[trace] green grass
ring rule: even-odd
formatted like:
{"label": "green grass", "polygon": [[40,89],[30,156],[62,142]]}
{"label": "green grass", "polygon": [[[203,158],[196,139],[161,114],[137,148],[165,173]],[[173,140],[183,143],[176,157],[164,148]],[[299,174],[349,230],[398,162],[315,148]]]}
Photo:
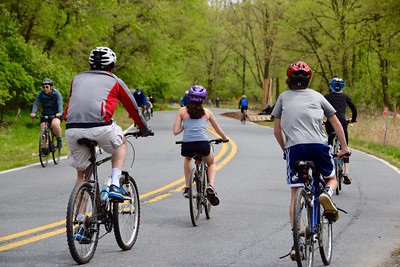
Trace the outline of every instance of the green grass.
{"label": "green grass", "polygon": [[[36,119],[31,119],[29,116],[30,111],[26,110],[17,115],[17,112],[4,115],[3,122],[0,126],[0,171],[23,166],[30,164],[39,162],[38,149],[40,124],[40,120]],[[117,108],[114,117],[124,130],[134,123],[129,117],[123,106]],[[66,156],[68,153],[68,148],[65,142],[65,138],[63,138],[63,147],[61,150],[61,156]],[[161,106],[155,105],[154,111],[162,109],[165,110],[174,110],[171,108],[166,105]],[[65,127],[65,122],[61,123],[63,135],[64,137]]]}

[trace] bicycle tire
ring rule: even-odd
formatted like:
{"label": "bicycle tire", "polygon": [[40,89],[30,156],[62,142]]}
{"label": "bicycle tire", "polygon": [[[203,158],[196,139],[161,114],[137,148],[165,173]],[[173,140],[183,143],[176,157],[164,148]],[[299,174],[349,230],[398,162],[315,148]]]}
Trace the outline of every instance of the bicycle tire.
{"label": "bicycle tire", "polygon": [[296,193],[294,205],[293,216],[293,233],[294,247],[296,254],[296,260],[298,267],[306,266],[310,267],[313,265],[314,255],[314,248],[313,237],[311,232],[312,226],[312,208],[309,203],[308,197],[304,188],[299,188]]}
{"label": "bicycle tire", "polygon": [[[85,182],[75,186],[71,193],[67,208],[66,223],[66,232],[69,250],[73,258],[77,263],[82,264],[88,263],[93,257],[97,247],[99,235],[99,224],[97,221],[97,212],[96,197],[93,193],[92,185],[87,182]],[[83,242],[74,240],[75,229],[79,224],[77,217],[78,213],[86,215],[84,221],[85,229],[89,229],[92,234],[89,242]]]}
{"label": "bicycle tire", "polygon": [[48,133],[44,132],[40,134],[39,141],[39,157],[42,167],[46,167],[48,164],[49,149],[48,144]]}
{"label": "bicycle tire", "polygon": [[126,178],[121,178],[120,185],[126,192],[130,194],[131,198],[130,200],[126,200],[121,203],[113,202],[113,213],[114,233],[117,243],[122,250],[130,250],[134,245],[137,239],[139,231],[140,221],[140,202],[138,189],[135,181],[130,175]]}
{"label": "bicycle tire", "polygon": [[342,188],[343,178],[343,160],[340,160],[340,163],[338,163],[337,180],[338,178],[338,188],[340,192]]}
{"label": "bicycle tire", "polygon": [[146,111],[144,113],[144,117],[146,121],[149,121],[151,117],[150,113]]}
{"label": "bicycle tire", "polygon": [[329,265],[331,261],[332,255],[333,245],[332,222],[325,218],[322,205],[320,205],[320,219],[319,217],[320,222],[319,226],[320,228],[318,240],[319,247],[321,258],[323,262],[325,265]]}
{"label": "bicycle tire", "polygon": [[197,175],[196,170],[197,169],[193,168],[190,175],[189,190],[189,195],[188,193],[189,200],[189,204],[191,220],[192,224],[194,227],[198,225],[200,215],[201,211],[201,202],[200,195],[198,192],[199,185],[199,181],[195,176]]}
{"label": "bicycle tire", "polygon": [[54,136],[56,136],[52,133],[49,134],[53,137],[51,138],[49,138],[50,143],[49,144],[50,149],[51,149],[53,161],[56,166],[59,163],[60,159],[60,154],[61,150],[58,146],[54,145]]}
{"label": "bicycle tire", "polygon": [[210,219],[211,217],[211,210],[212,206],[210,202],[207,197],[206,190],[208,186],[208,177],[207,170],[208,169],[204,168],[204,180],[203,178],[204,183],[202,183],[202,191],[204,198],[203,202],[205,214],[207,219]]}
{"label": "bicycle tire", "polygon": [[[336,195],[339,195],[340,193],[341,187],[340,174],[339,176],[340,171],[339,169],[340,167],[337,158],[334,158],[335,169],[336,179],[338,185],[335,191]],[[337,154],[339,150],[339,144],[336,138],[334,141],[333,150],[333,154]]]}

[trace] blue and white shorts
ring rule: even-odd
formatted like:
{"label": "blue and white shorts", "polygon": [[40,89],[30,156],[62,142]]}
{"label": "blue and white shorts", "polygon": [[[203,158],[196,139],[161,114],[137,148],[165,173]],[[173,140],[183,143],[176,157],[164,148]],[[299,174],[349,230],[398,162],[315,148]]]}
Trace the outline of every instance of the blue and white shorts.
{"label": "blue and white shorts", "polygon": [[[313,161],[321,175],[326,178],[332,178],[335,174],[335,167],[333,159],[330,153],[330,146],[325,144],[298,144],[285,149],[284,151],[286,159],[286,164],[287,176],[286,174],[287,184],[291,187],[300,187],[304,185],[304,181],[301,177],[297,177],[296,173],[292,171],[293,168],[296,161],[302,160]],[[292,176],[298,178],[293,181]]]}

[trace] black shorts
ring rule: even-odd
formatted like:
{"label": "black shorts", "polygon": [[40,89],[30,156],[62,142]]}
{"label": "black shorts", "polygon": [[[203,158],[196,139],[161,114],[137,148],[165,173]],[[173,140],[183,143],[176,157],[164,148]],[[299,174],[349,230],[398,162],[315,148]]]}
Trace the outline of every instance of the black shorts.
{"label": "black shorts", "polygon": [[190,157],[190,158],[194,157],[195,154],[200,154],[204,156],[208,156],[210,153],[210,145],[208,141],[199,141],[195,142],[186,142],[182,143],[181,150],[181,155],[185,157]]}
{"label": "black shorts", "polygon": [[[41,118],[41,122],[46,122],[47,121],[51,126],[51,123],[52,119],[48,118],[49,119]],[[61,123],[63,120],[63,115],[61,115],[59,119]],[[46,115],[48,116],[49,116],[51,115]],[[45,116],[45,115],[41,115],[44,116]]]}

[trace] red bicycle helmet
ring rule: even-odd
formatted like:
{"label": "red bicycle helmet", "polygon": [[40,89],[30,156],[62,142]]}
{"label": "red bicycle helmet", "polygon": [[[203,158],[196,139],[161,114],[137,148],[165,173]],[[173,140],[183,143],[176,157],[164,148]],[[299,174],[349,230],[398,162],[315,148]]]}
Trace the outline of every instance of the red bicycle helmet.
{"label": "red bicycle helmet", "polygon": [[291,84],[300,87],[308,86],[309,82],[311,78],[312,71],[310,67],[304,62],[301,61],[297,61],[289,66],[287,71],[287,75]]}

